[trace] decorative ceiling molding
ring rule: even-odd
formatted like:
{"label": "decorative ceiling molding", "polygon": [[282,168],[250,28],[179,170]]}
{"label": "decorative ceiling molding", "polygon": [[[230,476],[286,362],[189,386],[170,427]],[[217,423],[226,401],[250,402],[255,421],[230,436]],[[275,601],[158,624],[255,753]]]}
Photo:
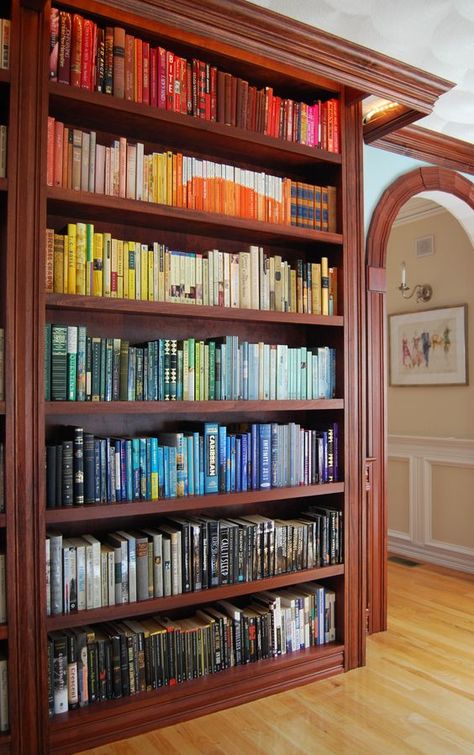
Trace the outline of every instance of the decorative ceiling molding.
{"label": "decorative ceiling molding", "polygon": [[423,220],[447,212],[446,208],[430,200],[417,197],[411,199],[402,207],[392,225],[392,227],[397,227],[421,220]]}
{"label": "decorative ceiling molding", "polygon": [[372,146],[421,160],[433,164],[470,174],[474,174],[474,145],[458,139],[434,132],[419,126],[411,125],[372,141]]}
{"label": "decorative ceiling molding", "polygon": [[[212,51],[222,55],[229,54],[237,48],[242,52],[242,59],[268,66],[269,58],[288,68],[309,72],[308,82],[312,76],[335,81],[340,85],[395,101],[412,111],[412,120],[430,113],[439,97],[453,87],[453,83],[379,53],[264,8],[239,0],[179,0],[108,0],[107,8],[92,0],[88,4],[90,13],[111,16],[110,9],[115,7],[117,20],[121,14],[124,22],[132,23],[129,14],[133,14],[152,23],[149,30],[166,35],[166,30],[179,30],[179,37],[185,42],[197,43],[196,34],[201,38],[203,47],[209,47],[209,39],[213,40]],[[77,0],[69,0],[68,7],[81,7]],[[262,44],[265,48],[266,60],[262,55]]]}

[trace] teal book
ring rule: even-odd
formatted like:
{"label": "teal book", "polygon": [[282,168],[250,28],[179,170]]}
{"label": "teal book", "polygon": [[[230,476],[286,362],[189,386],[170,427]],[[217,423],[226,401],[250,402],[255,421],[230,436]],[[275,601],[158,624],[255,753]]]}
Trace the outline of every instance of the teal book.
{"label": "teal book", "polygon": [[218,493],[218,439],[219,427],[217,423],[209,422],[204,423],[204,460],[205,464],[204,487],[205,494],[214,493]]}
{"label": "teal book", "polygon": [[77,326],[68,326],[67,329],[67,400],[72,401],[76,401],[77,391],[77,356],[78,334],[78,330]]}
{"label": "teal book", "polygon": [[53,325],[51,331],[51,399],[54,401],[63,401],[67,400],[67,388],[68,384],[67,379],[68,375],[67,362],[67,352],[68,334],[66,326],[59,326]]}
{"label": "teal book", "polygon": [[52,338],[52,324],[47,323],[44,330],[45,340],[44,370],[44,376],[45,400],[47,401],[51,400],[51,360]]}

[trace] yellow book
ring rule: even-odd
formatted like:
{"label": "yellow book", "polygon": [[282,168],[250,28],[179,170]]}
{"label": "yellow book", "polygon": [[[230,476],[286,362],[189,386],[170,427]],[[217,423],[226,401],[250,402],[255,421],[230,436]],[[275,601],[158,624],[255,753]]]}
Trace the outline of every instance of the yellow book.
{"label": "yellow book", "polygon": [[319,315],[322,313],[321,302],[321,263],[312,263],[311,268],[311,275],[312,289],[311,293],[312,301],[312,313]]}
{"label": "yellow book", "polygon": [[112,238],[110,233],[106,232],[103,235],[103,242],[104,246],[103,253],[103,296],[107,297],[111,297],[111,276],[112,254]]}
{"label": "yellow book", "polygon": [[117,239],[112,238],[111,243],[111,279],[110,294],[111,298],[117,298],[118,292],[118,252]]}
{"label": "yellow book", "polygon": [[165,301],[165,268],[166,256],[168,253],[165,248],[161,243],[159,246],[158,259],[158,301]]}
{"label": "yellow book", "polygon": [[89,223],[86,226],[86,254],[85,287],[85,292],[89,297],[92,293],[93,285],[93,264],[94,242],[94,225]]}
{"label": "yellow book", "polygon": [[76,225],[76,289],[75,293],[79,295],[86,295],[86,224],[79,221]]}
{"label": "yellow book", "polygon": [[148,301],[154,301],[154,254],[153,249],[148,251]]}
{"label": "yellow book", "polygon": [[159,160],[160,156],[159,153],[153,153],[150,157],[152,158],[151,165],[151,186],[152,192],[150,201],[157,203],[159,202],[160,189],[159,186]]}
{"label": "yellow book", "polygon": [[65,256],[64,235],[60,234],[54,234],[53,282],[53,289],[54,293],[65,293],[64,284],[64,262]]}
{"label": "yellow book", "polygon": [[117,240],[117,297],[122,299],[124,296],[124,242],[121,240]]}
{"label": "yellow book", "polygon": [[128,298],[134,300],[135,300],[136,296],[136,281],[135,276],[136,272],[135,259],[135,242],[131,241],[133,242],[128,242]]}
{"label": "yellow book", "polygon": [[122,255],[123,263],[123,298],[128,299],[129,297],[129,251],[128,242],[123,241],[123,251]]}
{"label": "yellow book", "polygon": [[94,233],[93,238],[94,242],[93,249],[93,288],[92,292],[94,296],[103,296],[103,233]]}
{"label": "yellow book", "polygon": [[45,287],[46,293],[52,293],[54,289],[54,229],[46,229],[46,270]]}
{"label": "yellow book", "polygon": [[290,269],[290,306],[289,311],[296,313],[297,311],[297,273],[296,269]]}
{"label": "yellow book", "polygon": [[145,244],[141,244],[140,249],[141,258],[140,261],[140,299],[144,301],[148,300],[148,246]]}
{"label": "yellow book", "polygon": [[69,290],[68,282],[69,262],[69,242],[67,234],[63,236],[64,240],[64,244],[63,265],[63,292],[68,294]]}
{"label": "yellow book", "polygon": [[173,203],[173,154],[170,150],[166,154],[166,204],[170,207]]}
{"label": "yellow book", "polygon": [[329,315],[329,282],[328,261],[328,257],[322,257],[321,260],[321,315]]}
{"label": "yellow book", "polygon": [[70,294],[76,294],[76,257],[77,235],[77,231],[76,224],[69,223],[67,227],[68,233],[67,237],[68,239],[68,287],[67,292]]}

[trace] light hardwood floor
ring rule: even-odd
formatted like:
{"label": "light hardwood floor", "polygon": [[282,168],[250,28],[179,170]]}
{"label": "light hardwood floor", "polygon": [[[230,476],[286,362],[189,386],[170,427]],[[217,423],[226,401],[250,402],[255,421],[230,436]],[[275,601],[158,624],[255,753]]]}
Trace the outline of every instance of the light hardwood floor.
{"label": "light hardwood floor", "polygon": [[323,755],[327,753],[367,754],[424,753],[431,755],[450,755],[456,753],[474,753],[474,576],[426,565],[410,567],[390,562],[389,567],[389,630],[367,640],[367,667],[352,672],[181,724],[87,751],[89,755],[151,755],[155,753],[190,755],[201,753],[208,755],[283,755],[297,753]]}

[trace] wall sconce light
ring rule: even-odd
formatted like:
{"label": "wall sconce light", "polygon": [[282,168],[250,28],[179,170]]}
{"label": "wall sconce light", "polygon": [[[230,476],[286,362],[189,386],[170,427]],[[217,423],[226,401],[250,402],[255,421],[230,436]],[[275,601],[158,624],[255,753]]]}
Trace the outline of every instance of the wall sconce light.
{"label": "wall sconce light", "polygon": [[401,266],[401,285],[397,288],[401,291],[403,299],[411,299],[415,293],[416,295],[416,303],[426,303],[432,298],[433,290],[430,284],[416,284],[409,295],[408,292],[410,289],[406,282],[406,265],[404,261]]}

